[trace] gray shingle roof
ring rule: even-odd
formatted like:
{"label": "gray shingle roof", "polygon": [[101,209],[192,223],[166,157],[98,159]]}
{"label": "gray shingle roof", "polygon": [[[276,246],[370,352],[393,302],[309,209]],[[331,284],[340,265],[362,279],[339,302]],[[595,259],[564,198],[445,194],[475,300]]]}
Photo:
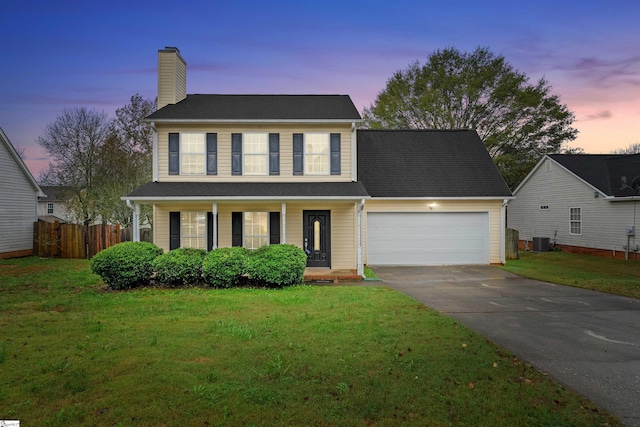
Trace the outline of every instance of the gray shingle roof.
{"label": "gray shingle roof", "polygon": [[249,197],[280,198],[284,199],[291,198],[359,198],[368,197],[368,194],[361,182],[314,182],[304,183],[290,182],[284,183],[246,182],[242,183],[222,182],[150,182],[138,188],[125,197],[130,199],[143,198],[149,199],[158,198],[209,198],[213,200],[217,198],[237,198]]}
{"label": "gray shingle roof", "polygon": [[627,155],[581,154],[576,155],[560,154],[552,154],[548,156],[579,177],[608,196],[624,197],[640,194],[640,154]]}
{"label": "gray shingle roof", "polygon": [[358,152],[358,177],[372,197],[510,197],[512,194],[477,134],[474,130],[357,130]]}
{"label": "gray shingle roof", "polygon": [[314,120],[359,121],[361,117],[348,95],[258,95],[194,94],[175,104],[170,104],[151,114],[146,119],[152,121],[175,120],[200,120],[239,121],[262,120],[296,120]]}

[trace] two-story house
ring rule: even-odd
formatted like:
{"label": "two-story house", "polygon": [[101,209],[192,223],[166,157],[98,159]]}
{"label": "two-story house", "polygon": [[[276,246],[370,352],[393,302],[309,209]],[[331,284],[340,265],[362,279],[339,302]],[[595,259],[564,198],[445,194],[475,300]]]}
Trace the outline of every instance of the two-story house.
{"label": "two-story house", "polygon": [[[347,95],[186,95],[186,64],[177,48],[165,48],[158,53],[158,110],[147,118],[154,130],[153,153],[153,180],[124,197],[134,210],[134,224],[138,224],[138,204],[152,204],[154,215],[154,243],[166,250],[182,247],[212,248],[238,246],[254,249],[266,244],[291,243],[303,248],[308,255],[308,266],[352,270],[361,276],[367,255],[377,264],[430,264],[499,263],[502,259],[501,228],[504,224],[504,202],[511,194],[475,131],[356,131],[362,118]],[[369,229],[369,253],[364,249]]]}

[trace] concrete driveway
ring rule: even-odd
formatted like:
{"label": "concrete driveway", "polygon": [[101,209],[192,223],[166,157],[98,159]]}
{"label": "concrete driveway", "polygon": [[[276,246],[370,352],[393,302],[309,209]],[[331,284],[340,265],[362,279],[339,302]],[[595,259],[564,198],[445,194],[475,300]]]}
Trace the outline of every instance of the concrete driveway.
{"label": "concrete driveway", "polygon": [[497,268],[488,266],[406,267],[377,267],[372,268],[386,285],[410,296],[430,307],[454,318],[548,374],[557,381],[576,391],[621,418],[625,425],[640,427],[640,300],[525,279]]}

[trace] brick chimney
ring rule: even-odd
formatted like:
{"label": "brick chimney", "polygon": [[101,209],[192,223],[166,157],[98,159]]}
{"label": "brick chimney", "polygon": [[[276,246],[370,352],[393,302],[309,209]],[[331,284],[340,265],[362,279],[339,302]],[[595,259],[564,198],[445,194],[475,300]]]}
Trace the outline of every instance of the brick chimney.
{"label": "brick chimney", "polygon": [[158,87],[157,108],[160,109],[169,104],[174,104],[186,98],[186,64],[177,47],[167,47],[158,51]]}

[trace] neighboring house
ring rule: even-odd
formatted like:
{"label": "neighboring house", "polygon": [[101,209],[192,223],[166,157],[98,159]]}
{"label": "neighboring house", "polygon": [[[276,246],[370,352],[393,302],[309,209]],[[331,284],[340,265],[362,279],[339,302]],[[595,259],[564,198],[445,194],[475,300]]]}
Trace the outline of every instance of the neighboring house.
{"label": "neighboring house", "polygon": [[531,249],[534,238],[548,239],[566,251],[585,253],[623,258],[635,255],[639,250],[635,234],[640,223],[640,206],[636,206],[640,198],[640,154],[628,155],[569,155],[554,154],[543,157],[514,192],[515,199],[508,203],[508,227],[518,230],[522,246]]}
{"label": "neighboring house", "polygon": [[266,244],[293,243],[308,253],[308,267],[355,270],[361,276],[364,264],[432,264],[499,263],[504,261],[503,249],[504,207],[511,194],[475,131],[356,131],[362,119],[347,95],[186,95],[186,64],[175,47],[159,51],[158,110],[147,118],[154,130],[153,180],[123,197],[134,209],[134,217],[139,217],[139,204],[152,204],[154,213],[154,242],[165,250],[188,246],[206,248],[241,246],[254,249]]}
{"label": "neighboring house", "polygon": [[66,208],[68,197],[65,193],[64,187],[56,186],[40,186],[47,197],[40,198],[38,202],[38,219],[49,222],[53,222],[57,221],[61,223],[73,222],[73,218]]}
{"label": "neighboring house", "polygon": [[37,209],[38,197],[44,197],[45,195],[1,128],[0,131],[0,170],[2,174],[3,184],[0,188],[0,259],[22,256],[28,256],[33,254],[33,240],[34,224],[37,220]]}

